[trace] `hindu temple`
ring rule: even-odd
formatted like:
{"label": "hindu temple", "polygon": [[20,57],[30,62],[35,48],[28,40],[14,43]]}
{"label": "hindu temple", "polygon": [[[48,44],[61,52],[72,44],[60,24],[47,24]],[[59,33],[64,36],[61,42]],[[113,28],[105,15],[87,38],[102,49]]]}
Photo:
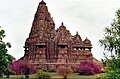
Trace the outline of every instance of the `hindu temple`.
{"label": "hindu temple", "polygon": [[59,28],[55,29],[55,23],[51,15],[45,2],[42,0],[39,4],[36,12],[34,18],[32,25],[31,30],[28,37],[25,42],[24,49],[25,47],[25,53],[22,59],[27,61],[35,66],[40,69],[50,68],[54,68],[58,66],[56,65],[73,65],[78,64],[83,60],[93,61],[94,58],[91,52],[92,46],[91,42],[86,36],[86,39],[82,40],[82,39],[78,32],[76,32],[76,35],[72,35],[68,29],[66,29],[66,27],[63,22],[61,24]]}

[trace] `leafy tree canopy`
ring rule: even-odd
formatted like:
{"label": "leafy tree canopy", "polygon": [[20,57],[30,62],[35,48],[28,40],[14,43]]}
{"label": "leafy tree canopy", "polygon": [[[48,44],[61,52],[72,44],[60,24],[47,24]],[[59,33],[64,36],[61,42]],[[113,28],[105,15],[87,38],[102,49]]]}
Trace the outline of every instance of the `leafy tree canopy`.
{"label": "leafy tree canopy", "polygon": [[103,45],[104,49],[105,50],[111,53],[111,56],[115,55],[119,56],[120,54],[120,8],[117,12],[116,10],[116,16],[112,23],[111,22],[111,26],[110,27],[106,27],[105,30],[104,36],[103,39],[99,40],[99,41],[102,47]]}
{"label": "leafy tree canopy", "polygon": [[[106,27],[105,30],[104,36],[103,39],[99,40],[99,41],[101,45],[102,46],[103,46],[105,51],[108,51],[104,53],[105,57],[106,65],[105,71],[106,73],[103,77],[102,79],[120,79],[120,9],[116,11],[116,16],[112,23],[111,22],[111,26],[110,27]],[[109,56],[106,56],[106,54],[107,54],[110,53]]]}
{"label": "leafy tree canopy", "polygon": [[9,42],[7,43],[4,42],[3,39],[5,36],[5,31],[1,29],[1,26],[0,29],[0,75],[4,72],[5,72],[9,63],[11,63],[14,58],[15,57],[13,57],[7,53],[7,47],[10,48],[11,46]]}

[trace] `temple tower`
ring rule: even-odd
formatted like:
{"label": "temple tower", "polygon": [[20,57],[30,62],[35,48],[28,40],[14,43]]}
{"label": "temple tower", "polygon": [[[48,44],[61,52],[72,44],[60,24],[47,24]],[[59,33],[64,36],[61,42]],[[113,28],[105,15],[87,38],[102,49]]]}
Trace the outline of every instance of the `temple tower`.
{"label": "temple tower", "polygon": [[26,39],[24,49],[25,47],[25,53],[22,59],[25,60],[34,65],[38,68],[48,69],[49,68],[54,68],[57,66],[55,65],[66,64],[71,65],[71,63],[76,64],[80,64],[78,63],[82,60],[86,60],[93,61],[93,57],[91,52],[92,46],[91,41],[87,38],[83,41],[77,31],[76,34],[77,35],[71,35],[70,31],[66,29],[66,27],[63,22],[62,22],[60,26],[56,31],[55,28],[55,24],[53,19],[48,11],[48,7],[47,7],[45,2],[42,0],[39,4],[36,12],[34,18],[32,25],[31,32],[30,30],[29,37]]}

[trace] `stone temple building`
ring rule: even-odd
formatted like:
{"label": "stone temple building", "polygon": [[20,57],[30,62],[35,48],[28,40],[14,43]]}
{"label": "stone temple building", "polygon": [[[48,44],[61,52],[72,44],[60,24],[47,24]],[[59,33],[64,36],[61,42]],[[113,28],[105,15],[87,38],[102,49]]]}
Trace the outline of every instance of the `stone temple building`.
{"label": "stone temple building", "polygon": [[55,29],[55,24],[53,19],[48,11],[48,7],[47,7],[45,2],[42,0],[39,4],[36,12],[34,18],[32,25],[31,32],[30,30],[29,37],[26,39],[24,49],[25,47],[25,53],[22,59],[27,61],[32,64],[38,68],[42,69],[47,68],[54,68],[58,66],[59,65],[64,65],[62,64],[68,65],[72,65],[79,64],[81,60],[84,60],[93,61],[94,58],[91,52],[92,46],[91,41],[87,38],[84,40],[83,41],[77,31],[76,34],[77,35],[71,35],[70,31],[67,29],[66,28],[63,22],[61,24],[59,28],[57,29]]}

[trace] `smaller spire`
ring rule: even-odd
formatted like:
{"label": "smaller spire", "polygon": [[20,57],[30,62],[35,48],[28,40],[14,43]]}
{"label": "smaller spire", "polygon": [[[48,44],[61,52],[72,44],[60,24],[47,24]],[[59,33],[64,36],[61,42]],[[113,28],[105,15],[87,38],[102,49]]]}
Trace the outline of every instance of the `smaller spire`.
{"label": "smaller spire", "polygon": [[91,42],[86,36],[86,39],[84,41],[88,43],[92,43]]}
{"label": "smaller spire", "polygon": [[66,31],[66,27],[65,27],[63,22],[62,22],[60,27],[61,29],[65,29]]}
{"label": "smaller spire", "polygon": [[85,45],[90,46],[92,46],[91,41],[86,37],[87,38],[83,41]]}

